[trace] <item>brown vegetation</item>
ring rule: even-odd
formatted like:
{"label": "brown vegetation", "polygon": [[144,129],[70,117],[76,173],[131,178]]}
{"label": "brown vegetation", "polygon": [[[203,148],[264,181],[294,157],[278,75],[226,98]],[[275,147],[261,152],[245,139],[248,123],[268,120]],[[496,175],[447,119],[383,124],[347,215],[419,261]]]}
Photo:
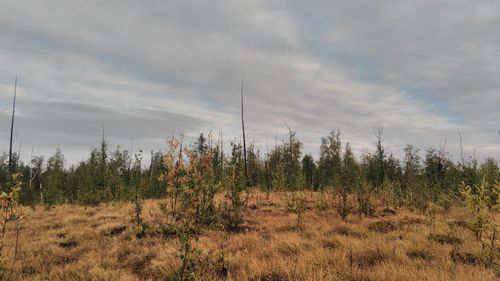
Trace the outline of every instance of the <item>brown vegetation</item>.
{"label": "brown vegetation", "polygon": [[[258,191],[250,191],[247,206],[243,211],[243,225],[238,232],[228,232],[215,228],[200,229],[196,239],[192,239],[188,266],[193,266],[196,280],[423,280],[498,280],[498,247],[492,264],[487,264],[480,252],[481,244],[470,230],[463,227],[452,227],[466,215],[466,210],[454,206],[449,212],[437,214],[433,220],[401,208],[391,211],[377,210],[375,217],[352,215],[343,220],[334,207],[328,207],[322,210],[313,207],[320,193],[307,192],[303,194],[306,206],[301,214],[301,227],[296,227],[297,221],[296,214],[288,212],[290,195],[283,193],[272,193],[268,196]],[[12,278],[19,280],[169,280],[181,265],[179,241],[175,234],[161,228],[162,215],[158,200],[144,200],[142,216],[146,231],[141,239],[137,237],[134,228],[134,207],[129,203],[112,203],[95,207],[86,207],[75,205],[64,205],[48,208],[38,206],[34,209],[24,209],[26,217],[22,222],[16,263],[13,268]],[[11,228],[6,235],[6,246],[11,248],[15,243],[15,228]],[[492,210],[493,218],[499,218],[499,212]]]}

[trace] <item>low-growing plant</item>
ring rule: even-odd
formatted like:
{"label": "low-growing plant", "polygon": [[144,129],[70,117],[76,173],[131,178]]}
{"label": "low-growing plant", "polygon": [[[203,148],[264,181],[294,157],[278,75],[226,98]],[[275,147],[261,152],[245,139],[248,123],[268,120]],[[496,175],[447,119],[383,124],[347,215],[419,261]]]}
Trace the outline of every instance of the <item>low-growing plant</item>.
{"label": "low-growing plant", "polygon": [[134,191],[134,196],[132,200],[133,208],[133,227],[135,234],[137,238],[142,238],[145,234],[146,229],[146,225],[144,221],[142,216],[143,206],[144,202],[142,197],[140,169],[142,158],[141,152],[134,157],[136,157],[135,166],[139,167],[139,169],[136,169],[138,172],[137,178],[138,180],[135,186]]}
{"label": "low-growing plant", "polygon": [[[8,280],[12,278],[12,269],[16,261],[18,250],[19,233],[20,231],[19,223],[22,218],[19,202],[19,196],[22,186],[22,174],[13,174],[11,177],[11,187],[8,193],[2,192],[0,195],[0,265],[0,280]],[[14,249],[7,249],[6,240],[7,227],[10,222],[16,222],[15,241]],[[12,263],[8,264],[10,260]]]}
{"label": "low-growing plant", "polygon": [[306,209],[306,198],[303,192],[292,192],[292,193],[287,199],[287,208],[288,212],[294,213],[296,216],[296,224],[297,228],[301,229],[303,225],[302,226],[303,220],[303,215]]}
{"label": "low-growing plant", "polygon": [[329,208],[329,203],[325,194],[325,192],[323,189],[319,191],[319,196],[315,204],[315,208],[319,211],[323,211]]}
{"label": "low-growing plant", "polygon": [[481,184],[472,187],[462,182],[459,187],[460,193],[462,196],[466,205],[470,212],[469,215],[468,226],[474,233],[478,241],[482,241],[482,236],[488,224],[491,220],[489,212],[489,207],[487,203],[491,201],[490,196],[486,189],[487,185],[486,178],[483,178]]}
{"label": "low-growing plant", "polygon": [[372,217],[375,213],[375,208],[373,203],[369,185],[365,182],[364,182],[360,184],[360,185],[356,190],[356,198],[358,205],[358,213],[360,216],[363,215]]}
{"label": "low-growing plant", "polygon": [[337,212],[345,222],[346,218],[347,220],[347,217],[352,210],[352,207],[349,201],[349,195],[346,189],[344,188],[339,188],[335,200],[335,208]]}
{"label": "low-growing plant", "polygon": [[438,197],[436,201],[436,204],[443,208],[444,211],[446,212],[450,211],[451,207],[452,207],[454,202],[458,200],[457,199],[455,195],[450,193],[441,193]]}
{"label": "low-growing plant", "polygon": [[490,212],[490,208],[496,208],[499,203],[491,197],[499,198],[500,185],[497,183],[492,186],[487,183],[486,177],[484,177],[480,184],[473,187],[462,183],[459,188],[460,192],[469,211],[469,219],[467,223],[468,228],[473,232],[476,238],[481,244],[481,254],[484,265],[492,265],[498,254],[498,250],[496,244],[500,230],[500,226]]}
{"label": "low-growing plant", "polygon": [[216,183],[213,165],[214,160],[212,147],[206,144],[206,138],[201,134],[194,148],[183,148],[182,143],[180,139],[173,138],[169,140],[167,150],[164,154],[163,165],[165,169],[164,173],[160,176],[160,180],[166,184],[167,201],[162,203],[160,207],[167,219],[167,223],[174,225],[180,221],[185,220],[191,221],[192,226],[201,227],[207,227],[214,226],[218,219],[217,208],[214,202],[215,195],[219,189],[219,185]]}
{"label": "low-growing plant", "polygon": [[134,213],[133,218],[133,228],[137,238],[142,238],[144,235],[146,226],[142,217],[143,205],[143,199],[138,195],[136,195],[136,196],[132,201],[134,209],[133,208]]}
{"label": "low-growing plant", "polygon": [[437,216],[441,209],[441,207],[437,205],[432,203],[428,203],[428,207],[426,209],[426,214],[428,218],[429,222],[429,226],[431,227],[431,232],[434,233],[436,228],[436,222]]}
{"label": "low-growing plant", "polygon": [[229,164],[230,170],[229,177],[227,180],[227,185],[223,203],[219,207],[219,211],[221,220],[221,224],[224,230],[229,231],[235,231],[239,230],[243,221],[243,216],[242,212],[246,202],[241,199],[241,193],[246,190],[246,181],[244,171],[244,163],[242,160],[242,150],[241,145],[232,144],[232,156]]}
{"label": "low-growing plant", "polygon": [[419,211],[419,213],[423,215],[426,214],[428,206],[428,202],[429,202],[423,193],[421,192],[418,193],[413,191],[410,191],[406,193],[405,202],[405,206],[410,210],[415,211]]}
{"label": "low-growing plant", "polygon": [[179,248],[177,252],[177,256],[180,261],[180,264],[178,268],[172,275],[167,278],[167,280],[172,281],[193,281],[197,280],[196,275],[196,268],[199,258],[199,251],[193,248],[191,241],[193,237],[188,228],[184,227],[180,227],[177,231],[177,237],[179,241]]}

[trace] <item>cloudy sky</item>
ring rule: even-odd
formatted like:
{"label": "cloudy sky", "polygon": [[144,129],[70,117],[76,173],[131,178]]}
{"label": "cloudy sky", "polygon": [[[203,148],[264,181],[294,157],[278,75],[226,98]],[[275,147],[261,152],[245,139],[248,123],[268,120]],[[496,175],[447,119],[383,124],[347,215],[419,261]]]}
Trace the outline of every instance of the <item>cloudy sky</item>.
{"label": "cloudy sky", "polygon": [[240,140],[239,97],[241,78],[245,78],[246,120],[248,138],[264,151],[287,134],[285,122],[295,129],[307,152],[317,156],[320,139],[332,129],[340,129],[343,140],[350,141],[357,153],[373,147],[375,125],[383,124],[386,145],[391,153],[399,154],[408,142],[422,149],[445,147],[452,154],[457,155],[459,148],[458,128],[462,129],[464,150],[479,157],[492,156],[500,160],[500,5],[498,1],[456,0],[452,1],[410,0],[384,1],[277,1],[263,0],[241,1],[232,0],[210,1],[46,1],[0,0],[0,151],[8,151],[10,109],[15,75],[19,74],[17,120],[15,132],[16,150],[21,143],[23,159],[29,158],[31,147],[39,154],[49,155],[59,146],[70,163],[84,159],[92,146],[99,145],[103,124],[111,146],[148,150],[164,148],[167,136],[183,132],[188,139],[201,132],[223,130],[225,141]]}

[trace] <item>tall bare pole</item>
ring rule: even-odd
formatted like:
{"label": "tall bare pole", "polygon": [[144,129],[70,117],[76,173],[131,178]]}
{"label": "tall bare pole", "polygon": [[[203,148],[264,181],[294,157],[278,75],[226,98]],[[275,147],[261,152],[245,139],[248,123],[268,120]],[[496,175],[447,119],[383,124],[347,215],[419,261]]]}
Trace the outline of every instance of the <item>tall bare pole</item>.
{"label": "tall bare pole", "polygon": [[458,132],[460,145],[460,149],[462,165],[464,166],[465,164],[465,160],[463,151],[462,138],[462,134],[460,128],[458,128]]}
{"label": "tall bare pole", "polygon": [[287,128],[289,132],[289,137],[290,149],[290,153],[293,160],[293,147],[292,140],[293,142],[292,135],[292,131],[288,124],[285,121],[284,123]]}
{"label": "tall bare pole", "polygon": [[223,136],[222,127],[220,130],[220,159],[221,167],[222,177],[224,177],[224,155],[223,140]]}
{"label": "tall bare pole", "polygon": [[29,171],[29,187],[31,190],[32,186],[33,177],[32,174],[33,176],[32,170],[33,172],[32,162],[33,164],[33,158],[34,148],[32,145],[31,156],[30,154]]}
{"label": "tall bare pole", "polygon": [[12,173],[14,172],[14,168],[12,156],[13,135],[14,126],[15,114],[16,99],[17,91],[17,81],[18,79],[16,74],[15,83],[14,96],[13,103],[12,118],[11,122],[10,139],[9,158],[9,172]]}
{"label": "tall bare pole", "polygon": [[243,147],[244,161],[245,175],[245,179],[247,179],[247,162],[246,143],[245,129],[244,120],[244,105],[243,92],[244,82],[244,78],[242,78],[241,91],[241,115],[242,125],[243,143]]}
{"label": "tall bare pole", "polygon": [[21,151],[22,145],[22,136],[19,143],[19,148],[18,150],[16,162],[16,166],[18,166],[20,162]]}

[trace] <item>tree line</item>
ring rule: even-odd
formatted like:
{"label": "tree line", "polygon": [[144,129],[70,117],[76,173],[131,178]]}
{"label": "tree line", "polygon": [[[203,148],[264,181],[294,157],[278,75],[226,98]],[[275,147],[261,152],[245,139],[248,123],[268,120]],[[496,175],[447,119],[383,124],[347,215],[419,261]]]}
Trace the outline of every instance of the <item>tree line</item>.
{"label": "tree line", "polygon": [[[478,185],[484,177],[491,186],[500,179],[499,167],[495,159],[488,158],[480,162],[471,157],[455,162],[445,150],[428,149],[423,155],[415,146],[409,145],[404,148],[404,156],[401,160],[388,152],[384,146],[382,130],[379,129],[373,151],[364,153],[359,159],[355,157],[349,143],[342,143],[340,132],[335,130],[321,139],[319,158],[315,159],[312,155],[303,153],[303,145],[297,138],[295,132],[290,129],[288,138],[265,154],[250,144],[244,151],[241,144],[233,143],[230,155],[225,154],[220,140],[214,141],[211,135],[200,134],[196,141],[185,145],[179,138],[179,151],[188,150],[180,160],[191,166],[189,155],[196,159],[196,155],[210,154],[210,165],[199,167],[201,173],[205,169],[210,169],[210,175],[213,186],[222,191],[225,182],[235,169],[240,169],[246,187],[257,187],[265,191],[330,190],[343,190],[350,193],[370,192],[385,193],[398,200],[397,204],[403,204],[407,201],[411,201],[415,204],[448,199],[459,194],[458,186],[462,182],[471,186]],[[167,166],[167,154],[163,152],[150,152],[150,163],[143,163],[143,151],[133,154],[129,151],[118,148],[111,150],[104,139],[99,148],[92,149],[87,159],[66,168],[64,156],[59,148],[48,160],[40,156],[32,157],[30,164],[19,161],[17,153],[13,153],[13,171],[22,174],[23,186],[20,195],[20,203],[26,205],[72,203],[95,205],[104,202],[130,200],[139,188],[142,198],[161,198],[167,196],[169,183],[165,175],[171,167]],[[8,191],[10,173],[7,154],[3,153],[0,157],[0,184],[3,191]]]}

